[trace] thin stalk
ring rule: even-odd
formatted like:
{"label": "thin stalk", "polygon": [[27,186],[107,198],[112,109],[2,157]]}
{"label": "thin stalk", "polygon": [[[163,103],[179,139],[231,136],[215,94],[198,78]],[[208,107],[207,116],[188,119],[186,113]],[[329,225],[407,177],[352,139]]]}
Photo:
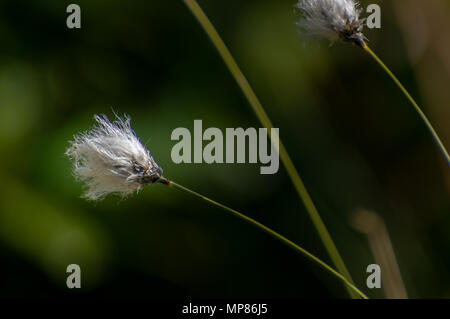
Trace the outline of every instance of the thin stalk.
{"label": "thin stalk", "polygon": [[[240,87],[261,124],[266,128],[271,139],[273,145],[276,145],[275,140],[279,140],[279,154],[282,162],[285,167],[290,178],[312,221],[333,263],[337,268],[349,281],[353,283],[352,279],[330,235],[311,198],[290,157],[286,149],[278,136],[274,136],[270,133],[273,126],[267,114],[243,73],[239,67],[222,39],[204,12],[195,0],[183,0],[198,21],[216,48],[231,73]],[[346,287],[352,297],[355,297],[354,293]]]}
{"label": "thin stalk", "polygon": [[421,118],[427,127],[431,134],[435,142],[442,153],[448,164],[450,165],[450,157],[448,152],[431,123],[426,116],[417,103],[411,95],[398,79],[392,72],[385,64],[370,48],[366,43],[362,43],[362,47],[383,69],[391,78],[404,94],[410,102]]}
{"label": "thin stalk", "polygon": [[162,177],[159,182],[194,196],[220,208],[265,232],[301,254],[316,263],[329,272],[341,280],[346,286],[363,299],[368,299],[368,297],[345,277],[326,263],[311,253],[275,231],[255,220],[237,211],[211,199],[192,190],[177,183]]}

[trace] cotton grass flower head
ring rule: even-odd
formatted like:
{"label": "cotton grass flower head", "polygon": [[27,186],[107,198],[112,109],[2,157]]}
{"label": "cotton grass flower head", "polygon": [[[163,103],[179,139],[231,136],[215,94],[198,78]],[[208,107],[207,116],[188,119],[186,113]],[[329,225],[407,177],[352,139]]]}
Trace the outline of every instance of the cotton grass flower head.
{"label": "cotton grass flower head", "polygon": [[362,32],[364,23],[364,20],[360,20],[359,16],[361,11],[359,4],[352,0],[299,0],[295,7],[301,10],[303,17],[298,24],[301,30],[312,36],[324,37],[331,41],[335,41],[339,39],[359,45],[363,46],[365,38]]}
{"label": "cotton grass flower head", "polygon": [[124,197],[139,190],[146,185],[157,182],[162,177],[162,170],[153,159],[149,151],[141,142],[130,125],[130,118],[126,116],[124,120],[119,117],[113,123],[105,116],[94,115],[96,123],[92,130],[75,135],[70,146],[65,153],[73,162],[73,172],[76,178],[86,184],[86,190],[82,197],[92,200],[99,200],[112,192]]}

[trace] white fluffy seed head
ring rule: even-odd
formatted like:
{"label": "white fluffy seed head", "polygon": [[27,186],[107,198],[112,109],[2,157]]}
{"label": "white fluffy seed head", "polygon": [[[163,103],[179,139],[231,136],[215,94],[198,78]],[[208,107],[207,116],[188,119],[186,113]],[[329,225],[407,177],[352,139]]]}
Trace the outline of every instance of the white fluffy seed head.
{"label": "white fluffy seed head", "polygon": [[116,121],[112,122],[105,116],[97,116],[93,116],[97,123],[92,130],[75,135],[70,146],[65,153],[73,162],[73,172],[76,178],[86,184],[86,190],[83,197],[92,200],[99,200],[111,193],[115,193],[121,196],[127,196],[133,192],[138,191],[144,186],[156,182],[161,178],[162,170],[153,159],[149,152],[136,135],[130,124],[130,117],[121,118],[117,117]]}
{"label": "white fluffy seed head", "polygon": [[312,36],[317,36],[326,38],[332,41],[340,39],[354,43],[360,46],[364,44],[365,37],[362,33],[364,22],[359,17],[361,11],[358,3],[352,0],[299,0],[295,7],[301,10],[303,17],[298,24],[301,30]]}

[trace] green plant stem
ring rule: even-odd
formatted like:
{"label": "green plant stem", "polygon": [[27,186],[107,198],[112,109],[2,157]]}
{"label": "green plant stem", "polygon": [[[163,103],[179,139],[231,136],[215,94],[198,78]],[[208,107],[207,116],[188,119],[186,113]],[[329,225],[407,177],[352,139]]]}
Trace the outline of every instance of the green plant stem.
{"label": "green plant stem", "polygon": [[433,138],[446,160],[450,166],[450,159],[449,154],[443,143],[436,132],[431,123],[426,116],[417,103],[411,95],[398,79],[392,72],[385,64],[370,48],[366,43],[362,43],[362,47],[383,69],[391,78],[404,94],[413,106],[423,121],[425,123]]}
{"label": "green plant stem", "polygon": [[164,178],[161,178],[159,182],[194,196],[220,208],[233,215],[241,219],[274,237],[283,243],[319,265],[326,270],[341,280],[346,286],[363,299],[368,299],[368,297],[352,283],[346,278],[323,261],[306,250],[278,233],[257,221],[235,210],[213,200],[179,184]]}
{"label": "green plant stem", "polygon": [[[314,204],[290,157],[286,149],[278,136],[272,136],[271,132],[272,124],[262,105],[222,39],[204,12],[195,0],[183,0],[186,4],[200,24],[216,48],[231,73],[240,87],[261,124],[266,128],[270,137],[273,145],[277,145],[273,142],[276,137],[279,141],[279,154],[282,162],[285,167],[290,178],[312,221],[333,263],[337,268],[349,281],[353,283],[350,275],[327,229]],[[352,297],[355,297],[354,293],[346,287]]]}

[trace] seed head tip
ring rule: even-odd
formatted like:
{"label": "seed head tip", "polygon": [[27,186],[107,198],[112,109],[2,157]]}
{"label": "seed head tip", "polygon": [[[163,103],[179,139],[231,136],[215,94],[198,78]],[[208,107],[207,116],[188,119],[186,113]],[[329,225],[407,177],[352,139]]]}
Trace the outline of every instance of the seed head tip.
{"label": "seed head tip", "polygon": [[105,115],[94,115],[96,123],[91,130],[76,134],[65,154],[73,161],[73,172],[76,178],[86,184],[86,190],[83,196],[91,200],[99,200],[111,193],[115,193],[124,196],[140,190],[145,185],[157,182],[162,177],[162,170],[154,160],[149,151],[138,138],[131,126],[131,120],[127,115],[123,119],[117,116],[115,121],[111,122]]}
{"label": "seed head tip", "polygon": [[358,3],[353,0],[299,0],[295,6],[302,12],[303,16],[297,24],[302,31],[308,35],[327,38],[331,41],[335,41],[339,39],[344,41],[351,42],[359,46],[363,46],[365,38],[362,32],[364,24],[364,20],[359,17],[361,11]]}

